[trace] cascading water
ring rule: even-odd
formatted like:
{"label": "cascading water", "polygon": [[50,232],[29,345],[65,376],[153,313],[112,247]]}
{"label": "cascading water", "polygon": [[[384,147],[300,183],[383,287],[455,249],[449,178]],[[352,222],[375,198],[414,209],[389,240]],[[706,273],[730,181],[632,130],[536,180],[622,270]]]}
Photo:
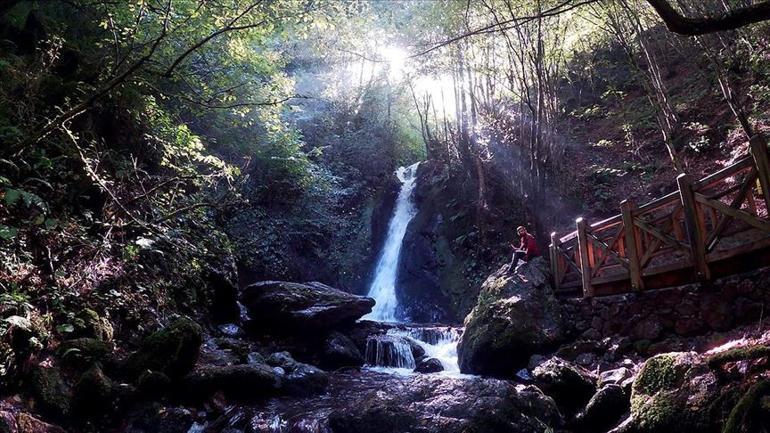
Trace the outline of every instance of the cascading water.
{"label": "cascading water", "polygon": [[395,322],[398,304],[395,287],[400,253],[404,236],[408,225],[418,211],[411,198],[416,182],[416,176],[419,163],[406,167],[399,168],[396,173],[398,178],[402,183],[393,215],[390,221],[386,240],[376,268],[375,275],[369,291],[368,296],[375,299],[376,303],[372,312],[362,318],[365,319],[384,322]]}
{"label": "cascading water", "polygon": [[449,327],[408,327],[390,329],[384,334],[373,335],[368,338],[366,349],[366,363],[371,368],[403,374],[409,374],[416,367],[415,352],[415,345],[422,349],[423,354],[421,359],[435,358],[439,360],[442,365],[444,374],[459,374],[459,368],[457,358],[457,343],[461,334],[461,330]]}

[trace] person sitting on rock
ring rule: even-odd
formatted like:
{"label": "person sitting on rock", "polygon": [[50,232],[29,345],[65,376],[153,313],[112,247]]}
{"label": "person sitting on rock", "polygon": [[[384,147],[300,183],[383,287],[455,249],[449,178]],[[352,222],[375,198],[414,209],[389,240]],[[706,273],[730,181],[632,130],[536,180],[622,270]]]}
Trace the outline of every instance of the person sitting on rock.
{"label": "person sitting on rock", "polygon": [[516,269],[519,261],[526,262],[541,255],[541,253],[534,236],[528,233],[526,228],[520,225],[517,229],[517,233],[520,237],[520,241],[518,249],[512,242],[511,246],[514,250],[510,267],[512,269]]}

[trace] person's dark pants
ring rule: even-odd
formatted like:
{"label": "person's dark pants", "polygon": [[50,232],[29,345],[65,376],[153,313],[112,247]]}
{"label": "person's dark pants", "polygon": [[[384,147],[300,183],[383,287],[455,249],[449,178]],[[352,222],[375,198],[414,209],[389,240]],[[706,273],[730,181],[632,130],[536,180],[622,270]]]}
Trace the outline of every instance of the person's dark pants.
{"label": "person's dark pants", "polygon": [[[510,266],[511,269],[515,269],[518,264],[519,260],[525,263],[528,261],[524,259],[526,258],[527,254],[525,251],[516,251],[513,253],[512,260]],[[531,257],[528,258],[531,259],[535,257],[537,257],[540,255],[535,255]]]}
{"label": "person's dark pants", "polygon": [[518,264],[519,260],[525,262],[526,252],[524,251],[517,251],[519,250],[513,252],[512,260],[510,265],[511,269],[515,269],[515,268]]}

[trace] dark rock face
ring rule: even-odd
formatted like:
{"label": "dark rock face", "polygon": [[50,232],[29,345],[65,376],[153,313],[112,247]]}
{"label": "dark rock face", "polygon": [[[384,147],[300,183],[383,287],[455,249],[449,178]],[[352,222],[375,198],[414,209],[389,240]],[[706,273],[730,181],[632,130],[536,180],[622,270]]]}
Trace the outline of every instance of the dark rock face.
{"label": "dark rock face", "polygon": [[517,387],[508,382],[492,379],[452,379],[426,375],[418,375],[406,379],[406,383],[388,381],[384,386],[356,399],[337,409],[330,415],[329,424],[334,433],[382,433],[405,432],[444,433],[477,432],[514,433],[540,433],[549,427],[558,427],[561,421],[553,401],[533,387]]}
{"label": "dark rock face", "polygon": [[300,330],[304,332],[328,330],[351,324],[372,310],[374,299],[350,294],[317,282],[303,284],[297,283],[273,281],[266,281],[249,285],[241,291],[241,301],[247,308],[254,324],[276,331],[295,331]]}
{"label": "dark rock face", "polygon": [[561,412],[570,415],[574,414],[586,405],[596,391],[596,378],[590,373],[580,367],[558,358],[554,357],[543,362],[532,370],[532,375],[536,385],[555,400]]}
{"label": "dark rock face", "polygon": [[[477,189],[464,173],[453,172],[452,168],[438,161],[429,160],[419,166],[417,184],[413,197],[419,211],[410,223],[404,238],[399,267],[397,294],[403,307],[399,314],[415,322],[432,323],[455,323],[461,321],[475,305],[481,282],[500,264],[501,256],[509,253],[507,242],[515,237],[515,227],[523,221],[523,216],[519,209],[511,209],[510,204],[518,199],[505,182],[488,182],[486,208],[480,214],[477,205]],[[483,223],[483,230],[478,226]]]}
{"label": "dark rock face", "polygon": [[433,373],[440,372],[444,370],[443,366],[439,360],[435,358],[428,358],[418,363],[416,369],[415,367],[415,372],[424,373]]}
{"label": "dark rock face", "polygon": [[170,377],[182,377],[192,369],[198,358],[202,340],[202,328],[190,319],[183,318],[175,321],[166,327],[148,336],[143,342],[139,350],[130,356],[126,362],[125,367],[129,373],[137,376],[147,370],[163,372]]}
{"label": "dark rock face", "polygon": [[221,272],[211,272],[206,276],[206,281],[212,292],[212,297],[210,309],[211,315],[213,320],[218,323],[234,322],[238,320],[240,312],[237,304],[238,298],[238,287]]}
{"label": "dark rock face", "polygon": [[324,345],[322,357],[322,364],[325,368],[334,369],[353,366],[360,366],[364,364],[364,358],[360,351],[353,341],[345,335],[338,332],[333,332],[327,339]]}
{"label": "dark rock face", "polygon": [[514,275],[507,264],[486,279],[482,287],[477,305],[465,320],[465,330],[458,346],[459,364],[462,372],[489,375],[499,377],[512,377],[518,369],[526,366],[531,355],[553,348],[563,337],[562,319],[558,302],[555,298],[551,287],[547,263],[541,258],[536,258],[520,267]]}

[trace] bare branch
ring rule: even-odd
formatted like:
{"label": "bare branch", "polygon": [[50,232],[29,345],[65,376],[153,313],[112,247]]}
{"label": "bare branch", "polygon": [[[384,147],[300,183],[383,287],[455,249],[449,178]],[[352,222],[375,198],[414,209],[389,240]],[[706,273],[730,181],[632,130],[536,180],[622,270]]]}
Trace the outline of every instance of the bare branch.
{"label": "bare branch", "polygon": [[713,16],[698,18],[693,18],[682,15],[666,0],[646,0],[662,19],[670,31],[687,36],[693,36],[735,29],[760,22],[770,20],[770,0],[742,7]]}

